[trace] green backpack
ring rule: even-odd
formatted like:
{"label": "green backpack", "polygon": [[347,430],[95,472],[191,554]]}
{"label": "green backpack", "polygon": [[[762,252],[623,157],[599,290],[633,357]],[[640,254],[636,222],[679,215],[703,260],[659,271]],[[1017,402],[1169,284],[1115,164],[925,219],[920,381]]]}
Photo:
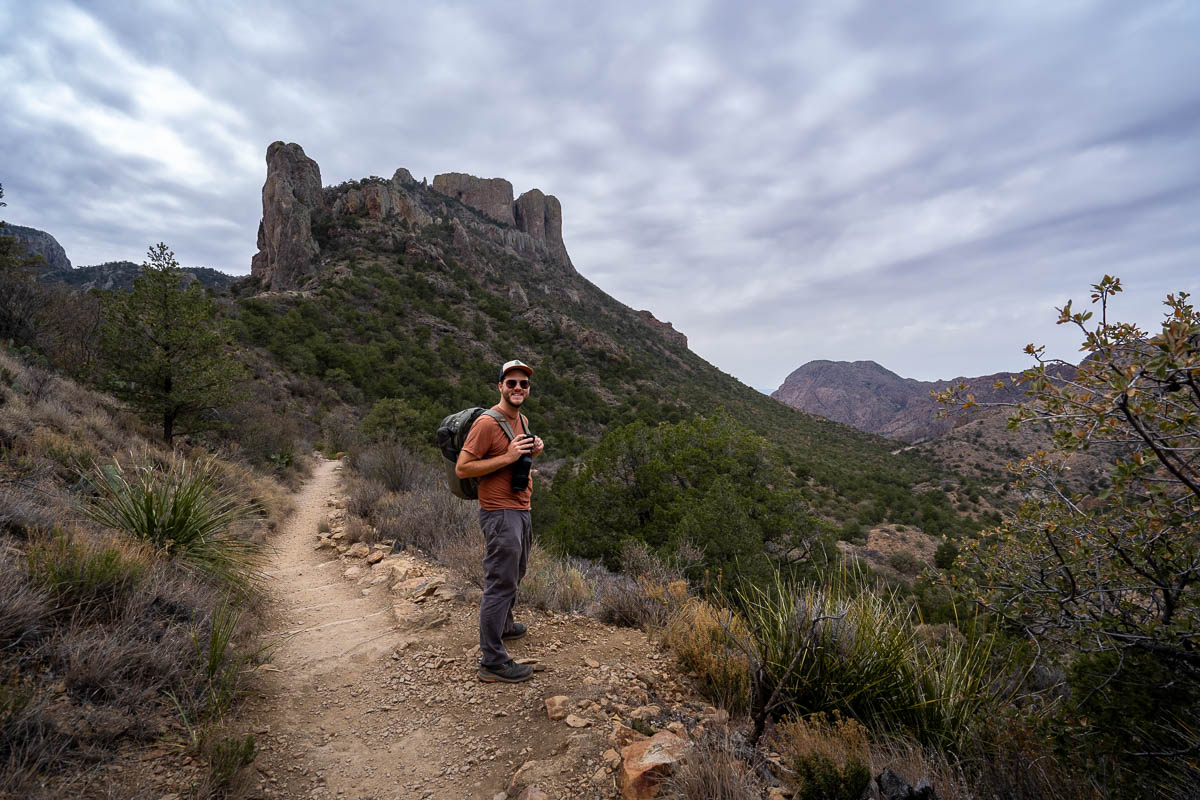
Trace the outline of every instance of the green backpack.
{"label": "green backpack", "polygon": [[[457,460],[471,427],[479,416],[485,414],[493,418],[511,441],[515,436],[508,422],[500,412],[490,408],[472,407],[449,415],[442,420],[436,432],[439,449],[444,457],[443,464],[449,489],[454,495],[463,499],[477,499],[479,478],[459,478],[455,472]],[[529,432],[528,419],[522,414],[521,419],[527,433]]]}

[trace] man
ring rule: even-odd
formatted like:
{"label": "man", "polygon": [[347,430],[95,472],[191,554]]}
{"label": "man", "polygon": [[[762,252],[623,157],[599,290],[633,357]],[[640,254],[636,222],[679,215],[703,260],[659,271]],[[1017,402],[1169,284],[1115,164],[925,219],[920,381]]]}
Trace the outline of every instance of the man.
{"label": "man", "polygon": [[513,464],[526,455],[537,457],[545,447],[539,437],[528,435],[527,421],[519,410],[529,396],[532,367],[514,359],[501,366],[499,385],[500,402],[492,409],[502,415],[513,435],[511,441],[496,418],[481,414],[472,425],[456,463],[456,475],[461,478],[479,477],[480,522],[485,538],[484,572],[485,579],[480,612],[480,681],[519,683],[533,677],[533,668],[528,665],[515,663],[508,655],[504,642],[525,636],[526,626],[514,620],[512,612],[518,585],[525,573],[532,540],[530,509],[532,478],[523,490],[513,490]]}

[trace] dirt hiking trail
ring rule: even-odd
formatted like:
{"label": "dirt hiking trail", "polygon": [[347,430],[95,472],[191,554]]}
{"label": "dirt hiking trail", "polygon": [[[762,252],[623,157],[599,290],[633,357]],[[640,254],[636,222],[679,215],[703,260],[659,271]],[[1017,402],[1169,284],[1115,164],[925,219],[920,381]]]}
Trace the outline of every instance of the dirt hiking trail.
{"label": "dirt hiking trail", "polygon": [[[716,712],[690,699],[672,674],[670,660],[639,631],[607,626],[589,618],[517,608],[517,617],[529,625],[530,635],[508,646],[514,659],[536,659],[540,672],[523,684],[485,684],[477,681],[478,591],[453,574],[410,553],[391,554],[390,548],[341,545],[340,462],[321,461],[297,497],[296,511],[279,530],[269,571],[271,593],[268,638],[279,642],[244,713],[261,750],[247,777],[246,797],[346,800],[357,798],[432,798],[450,800],[503,797],[598,798],[616,797],[621,747],[640,737],[619,723],[637,718],[688,737],[702,714]],[[568,717],[550,720],[545,700],[556,696]],[[324,519],[332,523],[332,537],[317,535]],[[532,785],[546,794],[528,794]]]}

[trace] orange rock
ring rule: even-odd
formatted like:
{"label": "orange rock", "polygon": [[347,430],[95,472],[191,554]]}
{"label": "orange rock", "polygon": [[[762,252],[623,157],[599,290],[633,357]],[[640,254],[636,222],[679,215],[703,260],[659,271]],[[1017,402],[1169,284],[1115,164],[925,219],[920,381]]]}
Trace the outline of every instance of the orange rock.
{"label": "orange rock", "polygon": [[632,743],[621,750],[623,761],[619,774],[618,782],[623,800],[648,800],[657,796],[660,782],[673,771],[675,766],[684,756],[689,743],[669,731],[660,731],[648,740]]}

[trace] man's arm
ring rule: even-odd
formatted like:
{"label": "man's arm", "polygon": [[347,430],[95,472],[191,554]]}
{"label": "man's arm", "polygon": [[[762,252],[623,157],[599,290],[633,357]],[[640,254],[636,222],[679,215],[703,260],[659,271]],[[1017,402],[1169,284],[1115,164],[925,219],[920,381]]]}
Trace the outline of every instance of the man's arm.
{"label": "man's arm", "polygon": [[464,449],[460,451],[456,464],[455,472],[457,477],[462,478],[482,477],[513,463],[525,453],[532,453],[534,446],[534,441],[527,439],[515,439],[510,442],[506,452],[494,457],[483,459]]}

